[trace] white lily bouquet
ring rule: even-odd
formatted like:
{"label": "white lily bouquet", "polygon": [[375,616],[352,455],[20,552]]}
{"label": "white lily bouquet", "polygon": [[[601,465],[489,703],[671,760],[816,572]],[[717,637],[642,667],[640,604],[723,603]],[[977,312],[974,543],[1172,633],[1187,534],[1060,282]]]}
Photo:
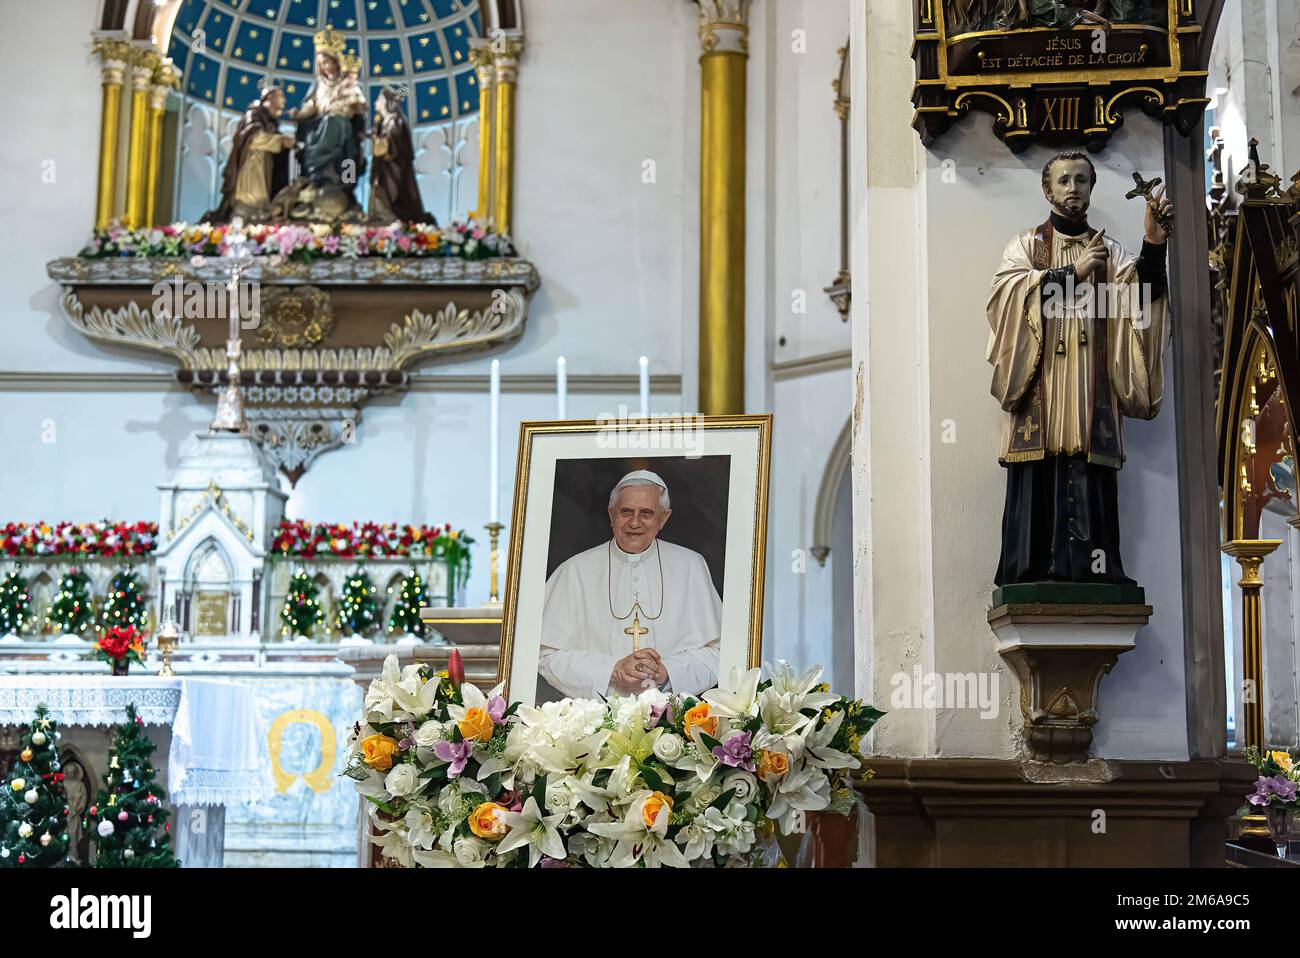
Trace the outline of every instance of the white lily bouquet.
{"label": "white lily bouquet", "polygon": [[769,860],[776,827],[786,836],[802,824],[804,813],[826,811],[848,815],[854,803],[849,774],[858,767],[861,738],[884,713],[828,691],[818,667],[798,675],[783,663],[767,667],[771,680],[761,680],[761,670],[733,671],[730,682],[695,699],[650,688],[638,695],[604,700],[569,699],[536,707],[506,705],[499,686],[486,694],[463,679],[463,666],[455,650],[448,670],[437,674],[426,665],[399,666],[392,655],[365,694],[365,723],[355,726],[346,773],[367,801],[373,839],[385,858],[405,867],[728,867],[760,865]]}

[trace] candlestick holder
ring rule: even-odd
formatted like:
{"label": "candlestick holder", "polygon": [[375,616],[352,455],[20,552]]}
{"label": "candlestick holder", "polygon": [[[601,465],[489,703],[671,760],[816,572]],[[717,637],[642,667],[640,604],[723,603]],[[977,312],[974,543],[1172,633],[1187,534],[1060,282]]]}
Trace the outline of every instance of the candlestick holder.
{"label": "candlestick holder", "polygon": [[490,554],[489,577],[489,596],[488,605],[500,605],[498,562],[499,551],[498,546],[500,533],[504,527],[501,523],[495,521],[484,525],[489,534]]}

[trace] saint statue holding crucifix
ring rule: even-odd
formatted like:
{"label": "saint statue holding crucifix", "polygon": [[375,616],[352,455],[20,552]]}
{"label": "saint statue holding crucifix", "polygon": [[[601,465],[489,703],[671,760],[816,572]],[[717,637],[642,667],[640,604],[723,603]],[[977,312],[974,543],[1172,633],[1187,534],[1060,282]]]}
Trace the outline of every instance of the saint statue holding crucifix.
{"label": "saint statue holding crucifix", "polygon": [[1147,199],[1142,252],[1136,259],[1087,220],[1096,171],[1084,152],[1066,151],[1050,159],[1042,173],[1042,190],[1052,209],[1048,221],[1020,233],[1007,245],[986,306],[990,330],[986,359],[995,367],[991,391],[1005,412],[1000,461],[1008,471],[997,585],[1061,582],[1135,586],[1123,571],[1120,555],[1116,475],[1124,460],[1121,432],[1122,416],[1151,420],[1158,412],[1164,395],[1163,353],[1167,338],[1165,254],[1173,208],[1161,190],[1141,193]]}

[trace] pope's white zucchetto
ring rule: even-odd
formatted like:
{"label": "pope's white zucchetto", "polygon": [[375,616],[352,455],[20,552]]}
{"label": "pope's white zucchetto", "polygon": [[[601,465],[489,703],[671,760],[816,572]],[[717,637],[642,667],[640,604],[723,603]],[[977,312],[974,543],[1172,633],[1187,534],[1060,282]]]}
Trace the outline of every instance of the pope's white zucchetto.
{"label": "pope's white zucchetto", "polygon": [[660,507],[666,509],[670,508],[670,502],[667,484],[659,475],[649,470],[635,470],[625,475],[615,486],[611,491],[609,505],[613,507],[617,499],[618,494],[621,489],[634,486],[651,485],[658,486],[661,490],[660,497]]}

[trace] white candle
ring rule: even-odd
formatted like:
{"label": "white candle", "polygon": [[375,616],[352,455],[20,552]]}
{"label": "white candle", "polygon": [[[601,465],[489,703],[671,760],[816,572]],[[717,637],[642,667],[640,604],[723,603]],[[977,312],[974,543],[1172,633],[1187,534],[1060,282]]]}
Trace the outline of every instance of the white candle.
{"label": "white candle", "polygon": [[500,359],[492,359],[490,375],[490,476],[489,480],[490,496],[490,522],[495,523],[499,521],[499,478],[500,382]]}
{"label": "white candle", "polygon": [[567,391],[567,370],[565,357],[561,356],[557,360],[556,387],[557,393],[557,419],[562,420],[566,419]]}
{"label": "white candle", "polygon": [[644,419],[650,416],[650,388],[648,368],[648,357],[642,355],[639,360],[639,382],[641,415]]}

